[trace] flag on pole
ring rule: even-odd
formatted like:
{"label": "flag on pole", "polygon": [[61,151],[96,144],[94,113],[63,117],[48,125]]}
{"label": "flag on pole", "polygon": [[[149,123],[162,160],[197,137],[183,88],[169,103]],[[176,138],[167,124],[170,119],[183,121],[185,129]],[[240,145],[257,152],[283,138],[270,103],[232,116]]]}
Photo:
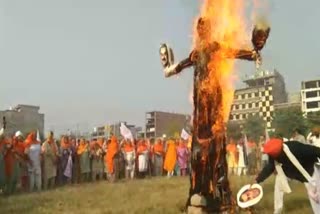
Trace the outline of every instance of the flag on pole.
{"label": "flag on pole", "polygon": [[129,140],[133,141],[133,136],[130,129],[127,128],[124,124],[125,123],[121,123],[120,128],[120,132],[122,136],[126,139],[131,139]]}
{"label": "flag on pole", "polygon": [[181,138],[185,140],[188,140],[190,136],[186,131],[185,129],[182,129],[181,134]]}
{"label": "flag on pole", "polygon": [[36,140],[39,142],[41,142],[39,131],[38,129],[37,132],[37,136]]}

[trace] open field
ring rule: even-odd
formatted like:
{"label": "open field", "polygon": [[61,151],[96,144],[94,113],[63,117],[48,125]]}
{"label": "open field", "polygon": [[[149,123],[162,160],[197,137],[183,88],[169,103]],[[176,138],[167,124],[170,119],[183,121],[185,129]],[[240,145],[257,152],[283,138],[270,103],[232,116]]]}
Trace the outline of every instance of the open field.
{"label": "open field", "polygon": [[[187,178],[174,178],[170,179],[164,178],[154,178],[150,179],[129,181],[127,182],[123,181],[113,184],[108,183],[104,181],[96,183],[68,186],[45,192],[28,194],[22,194],[0,199],[0,214],[27,213],[37,214],[50,213],[58,213],[79,214],[90,213],[94,214],[103,213],[108,214],[119,213],[139,214],[146,213],[173,214],[180,213],[185,204],[187,198],[189,182]],[[306,193],[304,185],[295,182],[291,182],[293,193],[285,196],[285,213],[300,214],[302,213],[307,214],[312,213]],[[273,214],[273,178],[271,178],[263,185],[265,196],[256,208],[258,214]],[[252,179],[241,177],[232,177],[232,188],[237,191],[239,187]]]}

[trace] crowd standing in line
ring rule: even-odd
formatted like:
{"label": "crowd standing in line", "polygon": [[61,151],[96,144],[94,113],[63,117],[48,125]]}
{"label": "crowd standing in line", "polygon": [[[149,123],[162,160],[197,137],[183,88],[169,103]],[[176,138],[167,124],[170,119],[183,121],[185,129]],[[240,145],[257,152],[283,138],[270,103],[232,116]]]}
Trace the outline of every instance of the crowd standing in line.
{"label": "crowd standing in line", "polygon": [[189,173],[190,149],[190,140],[178,139],[158,139],[152,140],[144,139],[134,140],[124,139],[118,140],[115,136],[111,136],[109,139],[101,138],[90,140],[83,138],[78,139],[68,136],[62,136],[60,140],[55,140],[53,131],[49,133],[45,141],[41,143],[36,131],[27,134],[25,138],[22,132],[18,131],[13,137],[9,136],[2,132],[0,136],[0,195],[10,195],[16,192],[30,192],[50,189],[58,186],[102,180],[114,182],[120,179],[128,179],[167,175],[168,177],[177,176],[185,176]]}

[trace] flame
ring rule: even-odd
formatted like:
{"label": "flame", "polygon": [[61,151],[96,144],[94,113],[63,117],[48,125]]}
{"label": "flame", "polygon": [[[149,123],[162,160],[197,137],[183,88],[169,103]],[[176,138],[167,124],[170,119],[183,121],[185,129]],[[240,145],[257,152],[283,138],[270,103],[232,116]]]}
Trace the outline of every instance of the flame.
{"label": "flame", "polygon": [[[215,123],[212,128],[213,132],[221,131],[225,131],[225,124],[228,120],[231,107],[234,95],[234,81],[236,78],[234,71],[234,64],[235,60],[233,58],[234,54],[231,49],[239,49],[244,43],[249,44],[250,39],[249,35],[246,31],[245,7],[244,0],[204,0],[201,11],[200,17],[204,18],[210,22],[210,26],[208,34],[205,38],[200,39],[197,30],[197,22],[195,22],[193,37],[193,49],[197,50],[201,49],[204,43],[209,44],[215,41],[220,44],[221,48],[213,54],[207,66],[209,74],[207,79],[200,84],[202,89],[211,91],[210,95],[214,96],[214,100],[219,99],[219,93],[223,94],[220,106],[217,107],[218,112],[217,113]],[[231,56],[227,60],[225,56]]]}

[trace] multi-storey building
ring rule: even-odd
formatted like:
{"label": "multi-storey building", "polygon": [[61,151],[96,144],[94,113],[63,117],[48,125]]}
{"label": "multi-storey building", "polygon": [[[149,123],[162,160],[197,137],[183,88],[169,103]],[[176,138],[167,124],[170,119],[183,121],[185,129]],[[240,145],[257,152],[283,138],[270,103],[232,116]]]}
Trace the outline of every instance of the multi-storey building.
{"label": "multi-storey building", "polygon": [[182,129],[186,127],[190,123],[190,119],[191,119],[190,115],[181,114],[165,112],[157,111],[151,111],[153,112],[148,112],[147,111],[146,116],[145,137],[150,138],[156,138],[165,136],[172,137],[173,133],[180,133]]}
{"label": "multi-storey building", "polygon": [[297,108],[301,108],[301,96],[300,92],[296,93],[289,93],[288,96],[288,101],[284,103],[279,103],[274,105],[275,110],[283,110],[294,107]]}
{"label": "multi-storey building", "polygon": [[16,131],[20,131],[25,135],[26,135],[32,131],[37,131],[38,129],[41,139],[44,139],[44,125],[45,115],[41,113],[39,113],[40,108],[39,106],[25,105],[17,105],[17,106],[8,110],[6,110],[0,111],[0,117],[1,121],[0,122],[2,128],[2,120],[5,116],[5,119],[7,124],[6,129],[6,133],[10,135],[13,135]]}
{"label": "multi-storey building", "polygon": [[250,115],[254,115],[258,114],[265,120],[268,128],[271,128],[271,123],[273,115],[274,109],[275,109],[274,105],[287,102],[287,96],[285,84],[284,79],[278,71],[274,70],[275,71],[260,71],[255,73],[255,75],[248,77],[243,81],[247,87],[236,90],[234,96],[234,101],[231,109],[230,120],[235,121],[241,122],[248,118]]}
{"label": "multi-storey building", "polygon": [[303,81],[301,85],[301,95],[302,103],[301,101],[302,107],[302,111],[305,113],[320,111],[320,79],[317,80]]}

